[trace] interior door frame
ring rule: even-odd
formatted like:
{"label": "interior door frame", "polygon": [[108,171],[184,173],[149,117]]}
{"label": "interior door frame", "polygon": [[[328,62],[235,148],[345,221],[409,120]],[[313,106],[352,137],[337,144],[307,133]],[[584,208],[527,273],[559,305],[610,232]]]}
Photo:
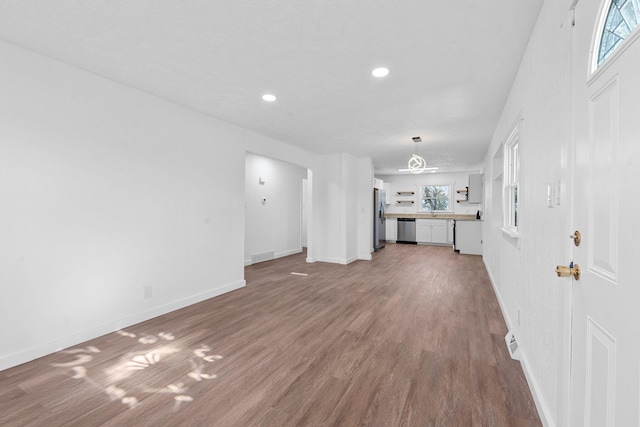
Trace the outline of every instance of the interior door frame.
{"label": "interior door frame", "polygon": [[[556,191],[561,191],[559,196],[566,195],[562,201],[568,204],[564,220],[567,239],[563,240],[564,249],[566,260],[557,260],[566,265],[574,259],[574,245],[572,240],[568,238],[574,229],[574,201],[575,195],[574,186],[576,169],[575,158],[577,144],[576,125],[575,117],[576,113],[575,68],[577,51],[576,47],[575,18],[575,9],[580,0],[569,0],[565,3],[567,7],[562,24],[569,28],[569,44],[568,53],[571,57],[569,61],[568,69],[570,85],[570,109],[568,116],[570,131],[570,137],[566,143],[567,153],[567,171],[564,181]],[[572,375],[573,350],[572,343],[573,291],[576,282],[572,279],[567,283],[558,282],[563,290],[563,311],[561,315],[562,341],[562,346],[558,360],[558,372],[559,372],[557,401],[556,426],[570,426],[572,393],[571,387]]]}

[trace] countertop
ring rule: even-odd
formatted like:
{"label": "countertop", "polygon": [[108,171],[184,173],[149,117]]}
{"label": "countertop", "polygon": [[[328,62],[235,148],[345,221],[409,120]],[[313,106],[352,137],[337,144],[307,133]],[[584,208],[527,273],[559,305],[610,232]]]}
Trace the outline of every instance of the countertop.
{"label": "countertop", "polygon": [[444,213],[442,214],[420,213],[386,213],[385,216],[387,218],[410,218],[433,219],[449,219],[469,221],[473,221],[477,220],[476,215],[474,214],[448,214]]}

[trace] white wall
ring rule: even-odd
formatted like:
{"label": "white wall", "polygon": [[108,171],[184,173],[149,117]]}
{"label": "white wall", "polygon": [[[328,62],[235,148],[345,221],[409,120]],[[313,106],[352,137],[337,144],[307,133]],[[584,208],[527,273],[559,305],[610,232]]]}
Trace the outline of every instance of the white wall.
{"label": "white wall", "polygon": [[[0,276],[2,295],[0,299],[0,370],[36,357],[244,285],[243,270],[245,131],[0,41],[0,194],[3,202],[0,211]],[[144,286],[152,286],[153,298],[143,299]]]}
{"label": "white wall", "polygon": [[[417,203],[412,205],[402,204],[397,204],[395,195],[397,191],[412,190],[418,195],[419,188],[423,185],[453,185],[453,200],[458,199],[464,199],[464,194],[458,194],[454,190],[462,190],[469,185],[468,175],[472,173],[481,173],[477,171],[474,172],[444,173],[434,173],[391,175],[381,175],[376,177],[381,179],[386,183],[390,183],[392,198],[391,196],[392,204],[387,206],[386,213],[414,213],[419,212],[419,206]],[[456,203],[455,200],[452,204],[453,213],[458,214],[474,214],[479,210],[483,210],[483,205],[462,203]]]}
{"label": "white wall", "polygon": [[371,238],[373,223],[372,181],[373,169],[371,158],[358,158],[345,153],[319,156],[312,177],[313,200],[311,209],[313,220],[310,228],[317,252],[313,252],[309,260],[347,264],[357,259],[371,259]]}
{"label": "white wall", "polygon": [[309,152],[293,146],[256,133],[248,130],[244,130],[244,143],[247,151],[262,156],[291,163],[306,168],[314,168],[319,156],[313,154]]}
{"label": "white wall", "polygon": [[[308,260],[347,263],[355,257],[370,258],[371,202],[371,160],[344,155],[318,156],[250,131],[244,130],[9,44],[0,41],[0,137],[0,194],[2,198],[0,213],[0,278],[2,293],[0,300],[0,370],[173,310],[244,285],[245,151],[308,168]],[[290,216],[278,224],[285,240],[270,245],[278,253],[287,253],[293,240],[299,241],[299,223],[289,230]],[[152,286],[152,298],[143,299],[144,287]],[[300,178],[296,190],[301,197]]]}
{"label": "white wall", "polygon": [[[571,144],[571,27],[568,3],[548,0],[544,5],[485,159],[485,220],[483,224],[484,260],[502,306],[508,324],[515,333],[519,342],[523,365],[544,421],[548,425],[562,425],[563,412],[566,408],[566,381],[568,374],[568,324],[567,319],[569,287],[556,278],[554,266],[570,262],[569,237]],[[501,183],[496,180],[503,166],[498,152],[513,126],[522,117],[522,133],[519,145],[521,159],[519,239],[509,237],[499,230],[502,220],[502,206]],[[562,204],[551,208],[547,207],[547,184],[557,182],[562,184]]]}
{"label": "white wall", "polygon": [[358,161],[358,171],[356,188],[357,196],[356,195],[357,204],[355,208],[357,211],[358,242],[357,246],[358,250],[358,259],[364,260],[368,260],[372,259],[373,245],[373,214],[374,210],[373,203],[373,176],[374,172],[372,158],[360,158]]}
{"label": "white wall", "polygon": [[[302,184],[302,231],[301,240],[303,248],[308,246],[308,226],[309,222],[308,217],[308,208],[309,190],[308,192],[309,184],[309,179],[304,178]],[[305,173],[306,178],[306,175],[307,170]]]}
{"label": "white wall", "polygon": [[357,180],[359,171],[357,159],[351,155],[343,154],[341,159],[343,187],[342,196],[342,219],[344,226],[344,237],[343,241],[344,245],[342,249],[344,258],[348,263],[358,259],[358,213],[357,186],[358,182]]}
{"label": "white wall", "polygon": [[370,158],[357,158],[351,155],[342,153],[342,158],[343,218],[345,230],[343,237],[345,241],[343,258],[349,263],[358,259],[371,260],[373,236],[373,165]]}
{"label": "white wall", "polygon": [[[306,169],[290,163],[259,156],[248,152],[246,156],[245,179],[245,244],[244,255],[245,265],[251,265],[253,256],[269,252],[274,252],[274,258],[290,255],[302,251],[302,188],[303,178],[306,183]],[[265,198],[266,202],[261,201]]]}

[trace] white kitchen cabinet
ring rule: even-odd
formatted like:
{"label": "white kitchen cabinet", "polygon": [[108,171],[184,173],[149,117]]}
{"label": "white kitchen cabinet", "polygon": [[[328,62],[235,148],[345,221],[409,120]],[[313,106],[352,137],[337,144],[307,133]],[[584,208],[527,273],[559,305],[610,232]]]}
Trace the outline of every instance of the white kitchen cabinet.
{"label": "white kitchen cabinet", "polygon": [[426,219],[418,218],[416,221],[416,240],[418,243],[435,244],[447,244],[447,225],[448,221],[443,219]]}
{"label": "white kitchen cabinet", "polygon": [[482,203],[483,199],[483,174],[470,174],[469,177],[469,184],[467,196],[467,200],[469,204],[478,204]]}
{"label": "white kitchen cabinet", "polygon": [[386,240],[388,241],[395,242],[397,239],[397,220],[394,218],[386,218]]}
{"label": "white kitchen cabinet", "polygon": [[447,220],[447,244],[453,245],[454,235],[454,229],[455,221],[453,220]]}
{"label": "white kitchen cabinet", "polygon": [[421,220],[417,218],[416,223],[416,241],[419,243],[430,243],[431,239],[431,234],[432,234],[430,225],[421,224]]}
{"label": "white kitchen cabinet", "polygon": [[431,242],[434,243],[444,244],[447,243],[447,229],[446,220],[439,220],[439,224],[432,225],[432,238]]}
{"label": "white kitchen cabinet", "polygon": [[456,227],[455,238],[456,236],[455,249],[457,250],[462,254],[469,254],[482,255],[482,221],[472,220],[474,221],[460,221],[460,220],[456,222]]}
{"label": "white kitchen cabinet", "polygon": [[392,200],[391,187],[390,183],[384,182],[383,185],[385,193],[385,204],[388,205],[392,204]]}

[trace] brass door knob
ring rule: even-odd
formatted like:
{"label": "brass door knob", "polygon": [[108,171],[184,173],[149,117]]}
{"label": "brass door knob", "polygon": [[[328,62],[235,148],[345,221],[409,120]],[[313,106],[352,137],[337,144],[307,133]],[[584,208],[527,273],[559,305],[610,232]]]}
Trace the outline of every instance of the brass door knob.
{"label": "brass door knob", "polygon": [[567,277],[572,276],[576,280],[580,280],[581,274],[579,265],[572,262],[569,266],[557,266],[555,270],[559,278],[560,277]]}

